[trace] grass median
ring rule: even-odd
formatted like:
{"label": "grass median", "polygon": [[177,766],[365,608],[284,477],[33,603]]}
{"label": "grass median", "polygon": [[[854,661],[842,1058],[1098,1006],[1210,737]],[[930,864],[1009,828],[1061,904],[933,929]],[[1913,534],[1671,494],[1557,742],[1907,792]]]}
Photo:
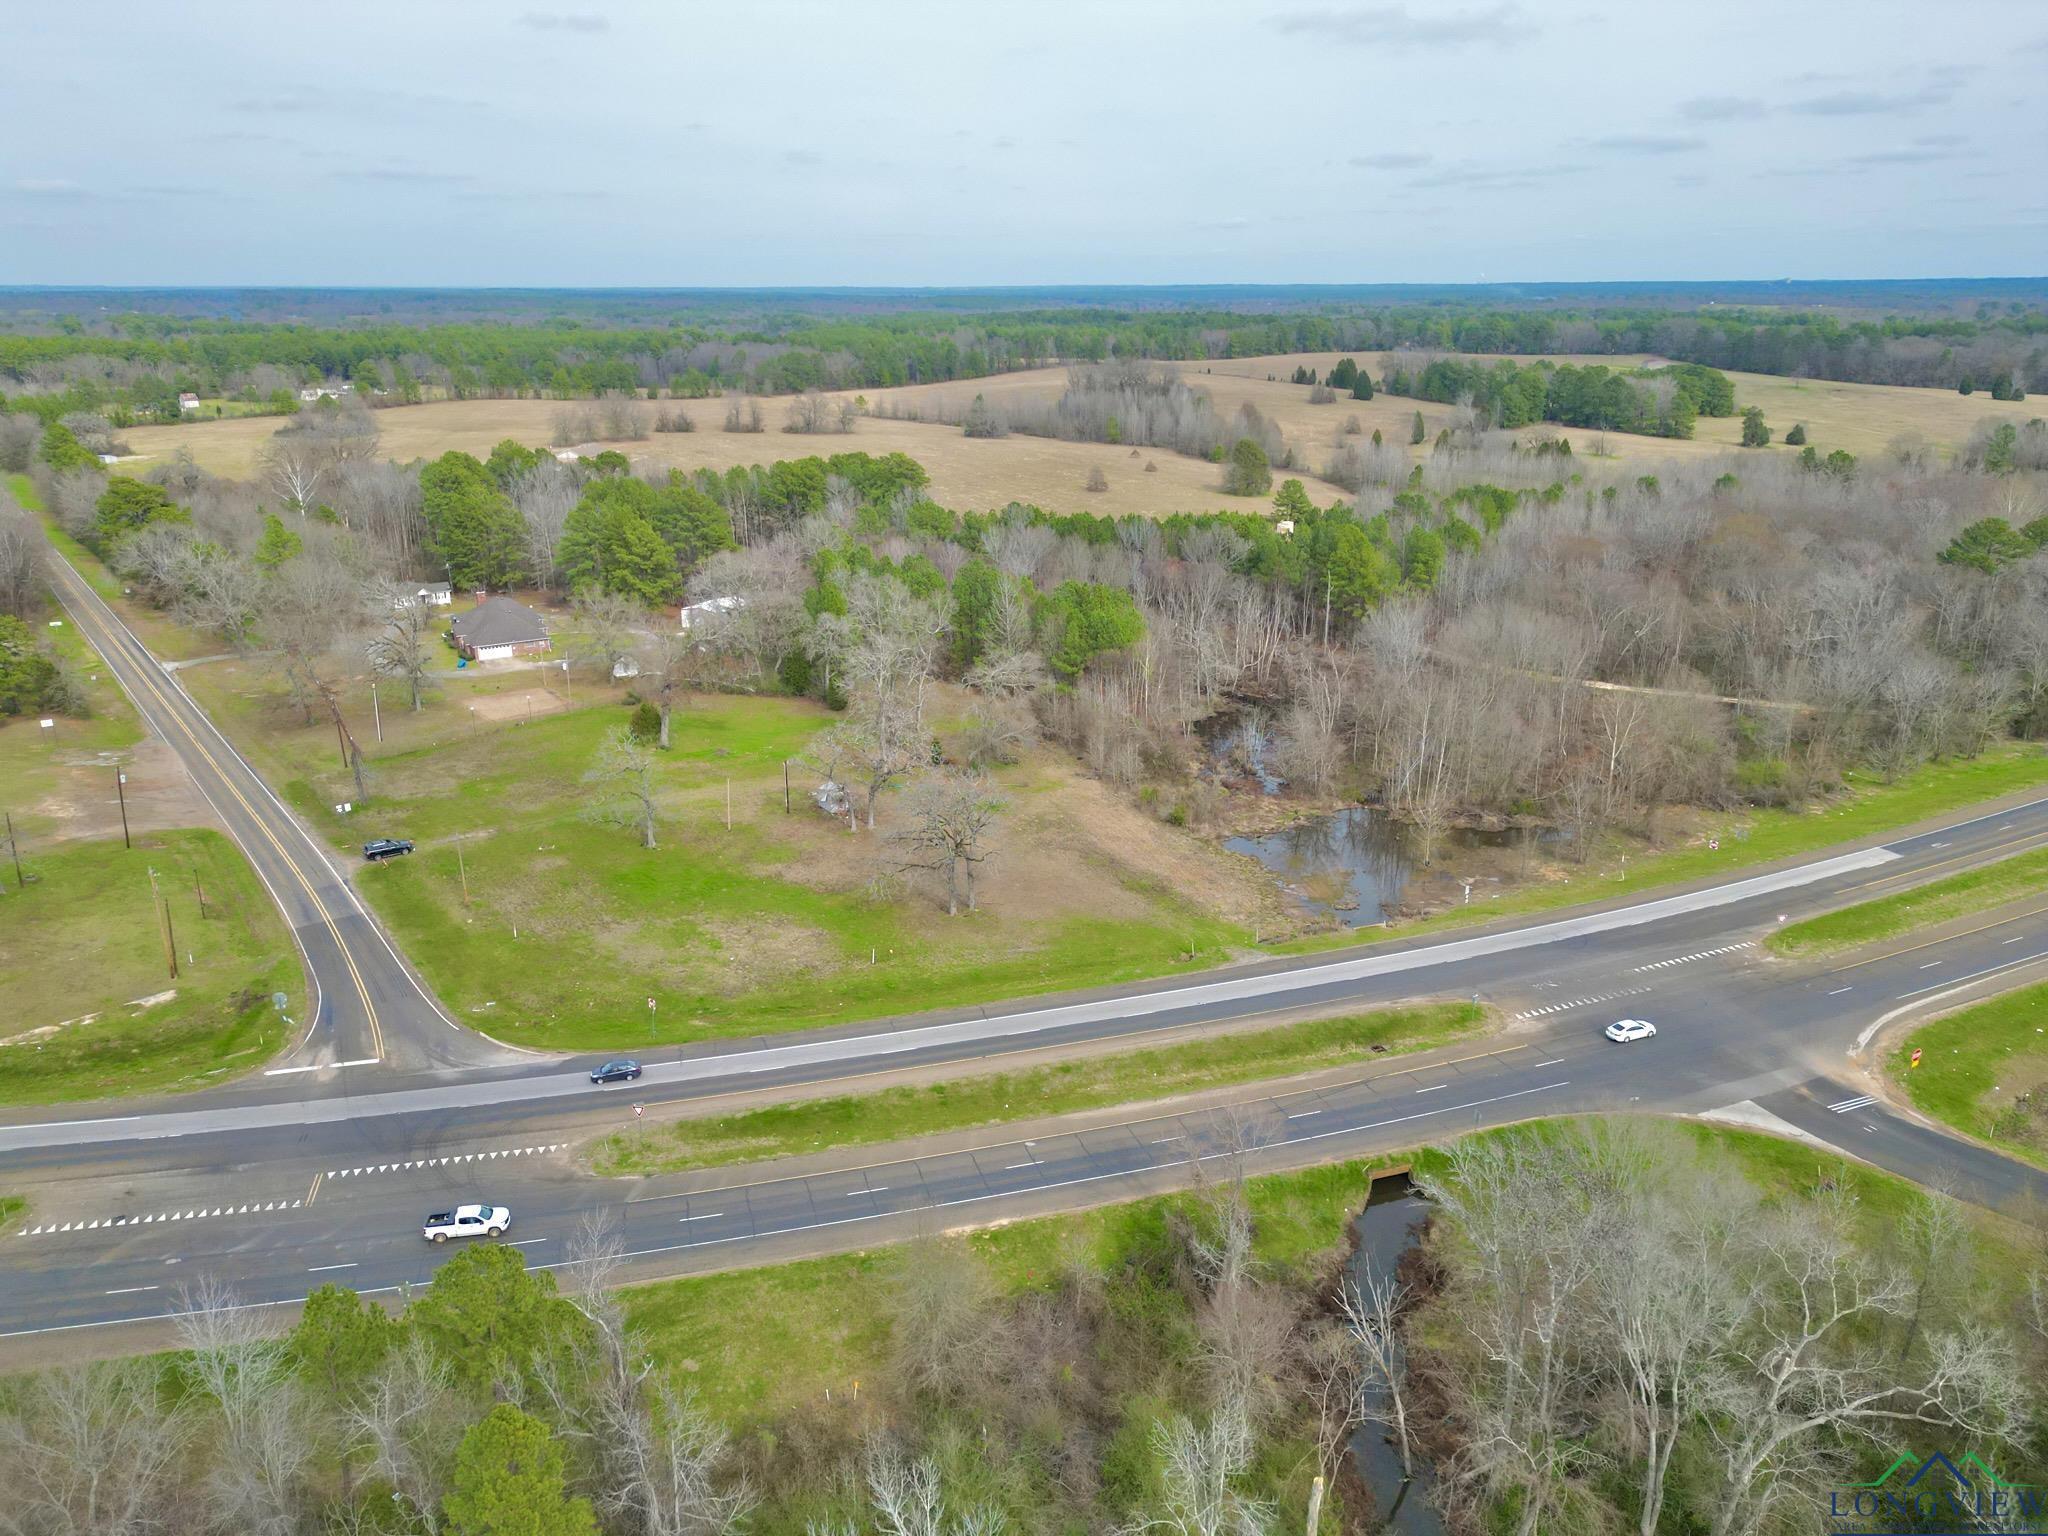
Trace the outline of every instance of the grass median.
{"label": "grass median", "polygon": [[[1947,1015],[1913,1032],[1887,1060],[1892,1078],[1922,1113],[2025,1159],[2048,1167],[2048,983],[2021,989]],[[1920,1068],[1911,1066],[1911,1052],[1918,1047],[1924,1056]]]}
{"label": "grass median", "polygon": [[1766,942],[1772,952],[1787,957],[1830,953],[1864,945],[2048,892],[2048,849],[2037,850],[1871,901],[1863,902],[1776,931]]}
{"label": "grass median", "polygon": [[1147,1100],[1343,1065],[1373,1056],[1424,1050],[1469,1037],[1483,1025],[1486,1009],[1472,1003],[1438,1003],[1306,1022],[999,1073],[767,1107],[614,1134],[593,1147],[593,1165],[600,1174],[622,1176],[662,1173],[813,1153]]}

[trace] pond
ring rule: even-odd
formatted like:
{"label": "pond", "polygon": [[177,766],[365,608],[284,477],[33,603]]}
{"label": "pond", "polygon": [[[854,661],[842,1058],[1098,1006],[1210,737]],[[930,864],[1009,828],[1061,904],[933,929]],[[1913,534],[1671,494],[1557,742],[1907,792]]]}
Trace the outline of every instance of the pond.
{"label": "pond", "polygon": [[[1400,905],[1419,864],[1412,854],[1410,833],[1382,810],[1366,806],[1351,806],[1331,814],[1309,818],[1269,834],[1226,838],[1224,848],[1252,857],[1281,878],[1281,882],[1311,913],[1328,916],[1350,928],[1384,923]],[[1527,837],[1540,843],[1554,840],[1549,831],[1452,829],[1438,837],[1438,859],[1461,850],[1516,848]]]}
{"label": "pond", "polygon": [[[1348,1447],[1356,1470],[1372,1495],[1375,1510],[1365,1529],[1402,1536],[1444,1536],[1445,1526],[1429,1496],[1434,1481],[1432,1465],[1417,1452],[1412,1457],[1412,1472],[1404,1472],[1398,1449],[1383,1424],[1365,1421],[1354,1433]],[[1350,1264],[1351,1284],[1363,1290],[1367,1266],[1380,1275],[1395,1274],[1401,1258],[1418,1242],[1429,1208],[1404,1175],[1377,1179],[1367,1205],[1353,1224],[1356,1241]],[[1385,1387],[1368,1385],[1364,1395],[1368,1414],[1387,1399]]]}

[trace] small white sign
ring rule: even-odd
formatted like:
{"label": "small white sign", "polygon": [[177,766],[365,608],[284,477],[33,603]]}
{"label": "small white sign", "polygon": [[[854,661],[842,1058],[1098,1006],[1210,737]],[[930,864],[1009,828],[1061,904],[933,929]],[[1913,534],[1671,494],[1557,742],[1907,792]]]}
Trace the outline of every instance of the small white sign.
{"label": "small white sign", "polygon": [[42,718],[39,722],[41,728],[46,729],[53,729],[56,721],[52,718]]}
{"label": "small white sign", "polygon": [[343,802],[335,805],[335,810],[337,814],[349,814],[352,810],[352,803],[348,802]]}

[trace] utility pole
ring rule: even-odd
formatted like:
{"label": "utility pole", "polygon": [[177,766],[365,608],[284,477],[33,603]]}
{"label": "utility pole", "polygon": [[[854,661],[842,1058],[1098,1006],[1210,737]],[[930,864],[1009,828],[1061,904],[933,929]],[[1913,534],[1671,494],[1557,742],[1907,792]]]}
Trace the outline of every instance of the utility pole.
{"label": "utility pole", "polygon": [[732,823],[731,812],[731,781],[728,776],[725,782],[725,828],[730,832]]}
{"label": "utility pole", "polygon": [[11,812],[5,814],[5,821],[8,844],[16,875],[18,889],[25,890],[25,879],[22,873],[17,842],[11,820]]}
{"label": "utility pole", "polygon": [[785,798],[785,815],[789,815],[791,811],[791,798],[789,764],[786,758],[783,763]]}
{"label": "utility pole", "polygon": [[164,945],[165,958],[170,979],[177,980],[178,973],[175,956],[174,941],[170,927],[168,910],[162,899],[158,888],[156,871],[149,867],[148,874],[151,888],[152,904],[158,919],[159,933]]}
{"label": "utility pole", "polygon": [[125,811],[125,771],[117,767],[117,796],[119,803],[124,839],[124,848],[132,849],[128,820]]}
{"label": "utility pole", "polygon": [[470,898],[466,882],[466,869],[462,849],[462,840],[459,835],[456,840],[456,850],[458,858],[458,868],[461,885],[463,903],[467,908],[470,904]]}
{"label": "utility pole", "polygon": [[1316,1536],[1325,1489],[1324,1477],[1319,1474],[1312,1480],[1305,1531],[1307,1536]]}
{"label": "utility pole", "polygon": [[346,768],[349,764],[348,743],[341,713],[337,704],[329,700],[337,733],[338,748],[340,752],[342,765]]}
{"label": "utility pole", "polygon": [[373,717],[376,740],[380,745],[382,741],[381,724],[381,715],[378,702],[377,685],[372,681],[370,688],[373,707]]}
{"label": "utility pole", "polygon": [[202,877],[196,866],[194,872],[195,891],[201,920],[205,920],[207,916],[206,905]]}

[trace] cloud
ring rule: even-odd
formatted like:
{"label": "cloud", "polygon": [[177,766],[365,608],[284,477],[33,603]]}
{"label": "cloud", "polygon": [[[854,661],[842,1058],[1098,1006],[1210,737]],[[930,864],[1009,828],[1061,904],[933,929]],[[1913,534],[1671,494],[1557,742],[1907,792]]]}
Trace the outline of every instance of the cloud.
{"label": "cloud", "polygon": [[784,151],[782,157],[784,162],[793,166],[811,168],[822,166],[824,162],[824,155],[817,150],[798,148]]}
{"label": "cloud", "polygon": [[569,13],[528,11],[519,17],[519,24],[531,29],[550,32],[570,32],[588,35],[606,32],[610,26],[609,19],[602,14],[592,13]]}
{"label": "cloud", "polygon": [[28,196],[65,199],[83,198],[93,195],[85,188],[71,180],[59,178],[22,178],[13,182],[11,190]]}
{"label": "cloud", "polygon": [[1830,117],[1903,115],[1946,103],[1976,71],[1975,66],[1943,65],[1927,69],[1918,89],[1896,90],[1847,89],[1803,98],[1787,103],[1784,110],[1800,115]]}
{"label": "cloud", "polygon": [[1501,3],[1470,10],[1414,14],[1404,5],[1369,6],[1344,8],[1326,7],[1282,13],[1271,22],[1282,34],[1310,36],[1345,44],[1395,51],[1456,48],[1479,44],[1501,45],[1535,35],[1538,29],[1516,3]]}
{"label": "cloud", "polygon": [[1858,153],[1843,158],[1839,163],[1845,166],[1909,165],[1951,161],[1968,157],[1959,150],[1935,146],[1920,147]]}
{"label": "cloud", "polygon": [[1615,154],[1657,156],[1692,152],[1705,148],[1707,140],[1699,137],[1645,134],[1626,134],[1607,136],[1589,141],[1591,148]]}
{"label": "cloud", "polygon": [[1416,169],[1431,163],[1432,156],[1421,153],[1383,153],[1351,156],[1348,163],[1355,168],[1375,170],[1405,170]]}
{"label": "cloud", "polygon": [[1753,119],[1763,117],[1768,110],[1763,102],[1755,98],[1723,95],[1694,97],[1680,103],[1677,110],[1680,117],[1692,122],[1714,122]]}
{"label": "cloud", "polygon": [[1957,147],[1968,143],[1968,136],[1958,133],[1939,133],[1916,136],[1912,141],[1915,146],[1926,147]]}
{"label": "cloud", "polygon": [[238,98],[228,103],[228,109],[240,114],[286,116],[324,113],[353,115],[373,111],[461,110],[468,113],[483,109],[486,104],[476,99],[464,99],[433,93],[358,87],[335,90],[318,86],[289,86],[272,93]]}

